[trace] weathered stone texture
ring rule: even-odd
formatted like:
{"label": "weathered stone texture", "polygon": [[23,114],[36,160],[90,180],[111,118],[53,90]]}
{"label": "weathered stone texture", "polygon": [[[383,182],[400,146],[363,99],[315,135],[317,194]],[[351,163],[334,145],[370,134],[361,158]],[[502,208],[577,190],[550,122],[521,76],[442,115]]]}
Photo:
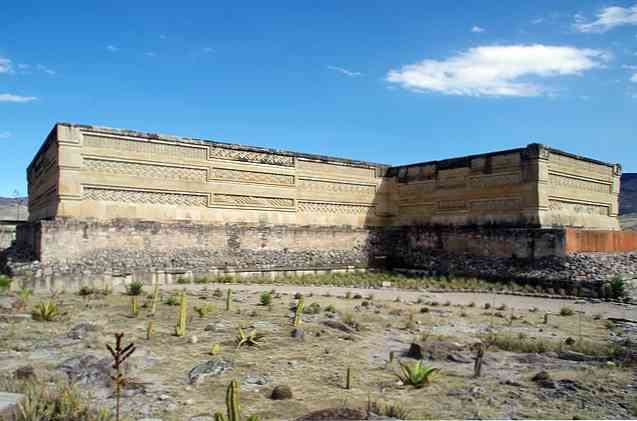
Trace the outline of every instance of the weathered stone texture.
{"label": "weathered stone texture", "polygon": [[15,224],[0,224],[0,251],[9,248],[12,244],[16,237],[16,229]]}

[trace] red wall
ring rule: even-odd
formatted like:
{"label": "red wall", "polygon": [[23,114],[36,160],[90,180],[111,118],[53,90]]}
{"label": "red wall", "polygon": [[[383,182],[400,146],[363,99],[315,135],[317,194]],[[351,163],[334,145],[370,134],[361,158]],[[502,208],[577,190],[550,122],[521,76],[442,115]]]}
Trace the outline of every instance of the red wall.
{"label": "red wall", "polygon": [[598,231],[567,228],[565,231],[565,249],[566,253],[585,252],[624,252],[637,251],[637,231]]}

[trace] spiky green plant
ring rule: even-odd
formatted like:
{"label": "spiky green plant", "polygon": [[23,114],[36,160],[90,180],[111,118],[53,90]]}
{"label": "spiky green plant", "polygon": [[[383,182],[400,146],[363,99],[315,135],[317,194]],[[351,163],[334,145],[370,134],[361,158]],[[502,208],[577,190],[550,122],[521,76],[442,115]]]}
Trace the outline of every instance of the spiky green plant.
{"label": "spiky green plant", "polygon": [[59,313],[59,309],[57,303],[50,300],[45,302],[41,302],[37,305],[35,307],[32,312],[32,316],[34,320],[43,321],[52,321]]}
{"label": "spiky green plant", "polygon": [[226,312],[229,312],[231,308],[231,304],[232,290],[230,289],[227,290],[226,299]]}
{"label": "spiky green plant", "polygon": [[26,305],[28,304],[30,298],[33,294],[33,290],[28,288],[21,288],[17,293],[18,298]]}
{"label": "spiky green plant", "polygon": [[207,304],[202,306],[195,306],[193,307],[194,311],[198,314],[200,318],[204,318],[208,316],[208,314],[212,312],[214,309],[214,305],[210,303]]}
{"label": "spiky green plant", "polygon": [[218,343],[214,343],[211,347],[210,351],[210,355],[214,355],[212,356],[219,354],[220,350],[220,346]]}
{"label": "spiky green plant", "polygon": [[271,304],[272,300],[272,293],[268,291],[265,291],[260,294],[260,304],[263,306],[268,306]]}
{"label": "spiky green plant", "polygon": [[133,317],[137,317],[139,314],[139,306],[138,299],[137,295],[131,295],[131,303],[130,307],[131,309],[131,313]]}
{"label": "spiky green plant", "polygon": [[187,300],[185,290],[183,290],[180,295],[180,301],[179,316],[177,324],[175,330],[175,336],[181,337],[186,335],[187,325]]}
{"label": "spiky green plant", "polygon": [[293,324],[294,328],[299,326],[301,322],[301,318],[303,311],[304,303],[304,299],[302,295],[300,295],[298,299],[298,302],[296,307],[294,321],[293,320]]}
{"label": "spiky green plant", "polygon": [[155,282],[152,299],[151,310],[150,314],[154,316],[156,312],[157,306],[157,304],[159,300],[159,284]]}
{"label": "spiky green plant", "polygon": [[250,346],[258,346],[259,342],[263,335],[257,333],[256,328],[249,333],[245,333],[247,332],[241,327],[239,328],[237,339],[237,349],[245,345]]}
{"label": "spiky green plant", "polygon": [[410,385],[416,388],[421,388],[431,383],[434,377],[439,371],[439,369],[431,366],[424,365],[422,361],[418,361],[417,363],[411,366],[404,362],[400,362],[401,372],[395,374],[405,385]]}

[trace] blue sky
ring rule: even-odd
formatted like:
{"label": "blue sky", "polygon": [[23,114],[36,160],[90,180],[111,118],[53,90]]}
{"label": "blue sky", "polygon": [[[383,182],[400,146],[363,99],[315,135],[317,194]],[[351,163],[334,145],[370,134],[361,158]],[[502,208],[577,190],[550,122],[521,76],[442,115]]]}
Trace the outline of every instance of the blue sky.
{"label": "blue sky", "polygon": [[194,2],[130,1],[86,2],[65,1],[55,2],[4,0],[0,12],[0,196],[26,190],[25,169],[55,121],[65,121],[204,138],[396,164],[437,159],[520,146],[536,142],[623,165],[626,172],[637,172],[637,1],[566,1],[500,2],[360,1]]}

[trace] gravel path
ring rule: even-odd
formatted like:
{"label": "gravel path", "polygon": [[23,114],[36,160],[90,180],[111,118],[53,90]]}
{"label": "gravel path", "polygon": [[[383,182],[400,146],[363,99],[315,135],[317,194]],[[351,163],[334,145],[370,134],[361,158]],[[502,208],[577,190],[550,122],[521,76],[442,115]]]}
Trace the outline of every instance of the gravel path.
{"label": "gravel path", "polygon": [[390,288],[369,289],[365,288],[353,288],[330,286],[302,286],[279,284],[212,284],[193,284],[181,285],[177,284],[162,286],[166,290],[176,290],[186,287],[190,290],[199,290],[204,288],[213,289],[219,288],[224,289],[231,288],[236,291],[257,292],[275,289],[282,293],[294,293],[299,292],[305,295],[309,293],[320,295],[328,292],[333,295],[343,295],[347,292],[354,294],[359,293],[364,296],[372,293],[376,299],[387,300],[394,300],[397,296],[402,300],[409,300],[413,301],[421,297],[441,303],[448,300],[453,304],[460,304],[464,305],[474,302],[478,306],[483,306],[486,302],[496,306],[504,303],[509,307],[523,310],[535,307],[544,312],[558,312],[562,306],[570,306],[589,315],[599,314],[605,317],[623,318],[637,321],[637,306],[631,305],[623,305],[605,302],[595,303],[582,300],[552,299],[501,294],[485,293],[455,292],[432,293],[425,290],[419,291]]}

